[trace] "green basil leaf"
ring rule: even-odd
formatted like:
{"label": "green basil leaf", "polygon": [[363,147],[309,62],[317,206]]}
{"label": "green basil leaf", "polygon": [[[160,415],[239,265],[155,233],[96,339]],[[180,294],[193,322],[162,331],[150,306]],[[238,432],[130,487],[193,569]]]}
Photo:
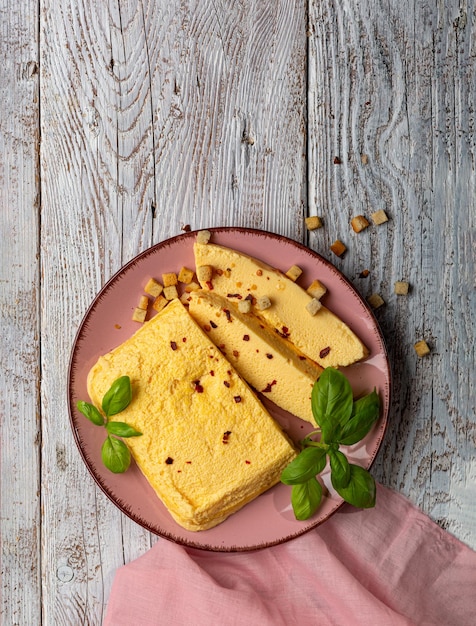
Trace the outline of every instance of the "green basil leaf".
{"label": "green basil leaf", "polygon": [[370,431],[373,425],[379,417],[380,413],[380,399],[375,390],[373,392],[365,396],[354,402],[352,413],[350,420],[344,424],[338,436],[339,443],[343,445],[352,445],[362,440]]}
{"label": "green basil leaf", "polygon": [[124,442],[114,437],[108,436],[103,445],[101,450],[101,454],[104,465],[113,473],[122,473],[126,471],[130,464],[131,458],[129,450]]}
{"label": "green basil leaf", "polygon": [[313,415],[322,432],[323,437],[326,443],[330,443],[334,440],[336,432],[350,419],[353,405],[353,396],[350,384],[346,377],[339,371],[330,367],[325,369],[313,387],[311,398],[311,404]]}
{"label": "green basil leaf", "polygon": [[318,474],[325,468],[326,462],[326,452],[324,449],[315,447],[307,447],[284,469],[281,475],[281,480],[284,484],[293,485],[304,483]]}
{"label": "green basil leaf", "polygon": [[291,493],[291,501],[294,513],[297,520],[305,520],[310,518],[315,512],[321,503],[322,493],[322,485],[314,478],[312,478],[305,483],[293,485]]}
{"label": "green basil leaf", "polygon": [[106,428],[109,434],[113,434],[122,437],[126,438],[140,436],[143,434],[138,431],[128,424],[123,422],[115,421],[111,421],[107,423]]}
{"label": "green basil leaf", "polygon": [[376,496],[376,486],[375,481],[369,472],[358,465],[350,464],[350,479],[346,487],[342,487],[333,485],[339,495],[347,502],[358,508],[370,508],[375,506]]}
{"label": "green basil leaf", "polygon": [[343,488],[347,486],[350,480],[351,474],[350,465],[346,457],[342,452],[331,449],[329,452],[331,472],[331,481],[335,489],[339,488]]}
{"label": "green basil leaf", "polygon": [[95,406],[87,402],[83,401],[78,401],[76,406],[79,411],[89,420],[96,425],[100,426],[104,426],[104,418],[99,411]]}
{"label": "green basil leaf", "polygon": [[102,403],[102,408],[107,417],[112,416],[124,410],[129,404],[132,398],[132,392],[130,380],[129,376],[122,376],[114,381],[110,388],[103,398]]}

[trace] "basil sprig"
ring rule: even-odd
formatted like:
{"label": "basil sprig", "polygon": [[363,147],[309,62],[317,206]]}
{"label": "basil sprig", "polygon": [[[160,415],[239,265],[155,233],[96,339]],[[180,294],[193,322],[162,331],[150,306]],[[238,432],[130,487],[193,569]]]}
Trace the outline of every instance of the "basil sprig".
{"label": "basil sprig", "polygon": [[131,459],[129,448],[119,437],[126,438],[143,435],[127,423],[118,421],[109,421],[110,417],[123,411],[130,404],[132,397],[132,390],[129,376],[122,376],[114,381],[103,398],[101,407],[104,413],[105,418],[94,405],[84,401],[77,401],[77,409],[95,425],[105,427],[108,435],[101,449],[102,461],[107,468],[114,473],[123,473],[128,469]]}
{"label": "basil sprig", "polygon": [[375,481],[369,472],[360,466],[350,463],[344,453],[339,449],[341,445],[352,445],[363,439],[370,431],[380,414],[380,398],[375,390],[354,402],[352,390],[349,382],[342,372],[330,367],[325,369],[313,387],[311,398],[312,412],[318,428],[301,441],[302,452],[282,471],[281,482],[292,486],[291,501],[296,520],[305,520],[311,517],[320,505],[323,489],[316,476],[324,470],[329,457],[332,484],[337,493],[347,502],[358,508],[370,508],[375,506],[376,492]]}

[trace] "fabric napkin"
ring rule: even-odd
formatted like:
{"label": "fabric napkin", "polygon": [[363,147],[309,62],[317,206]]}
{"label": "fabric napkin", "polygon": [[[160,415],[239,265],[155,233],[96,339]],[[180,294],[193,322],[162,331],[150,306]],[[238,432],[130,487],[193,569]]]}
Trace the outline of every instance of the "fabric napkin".
{"label": "fabric napkin", "polygon": [[472,626],[476,624],[476,553],[438,526],[402,496],[379,485],[375,509],[358,510],[346,505],[319,527],[289,542],[255,552],[237,553],[216,553],[186,548],[161,538],[149,552],[118,570],[113,581],[104,626],[242,626],[292,626],[297,624],[351,626]]}

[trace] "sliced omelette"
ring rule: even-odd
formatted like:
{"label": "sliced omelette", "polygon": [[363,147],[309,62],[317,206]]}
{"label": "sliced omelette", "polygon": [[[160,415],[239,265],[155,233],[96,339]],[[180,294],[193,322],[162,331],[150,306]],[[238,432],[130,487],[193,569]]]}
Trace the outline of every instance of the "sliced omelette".
{"label": "sliced omelette", "polygon": [[321,367],[297,351],[292,344],[265,325],[253,313],[242,313],[235,303],[211,291],[200,290],[191,293],[188,299],[189,312],[245,380],[256,390],[262,393],[280,407],[302,419],[316,425],[312,414],[311,401],[312,388],[322,371]]}
{"label": "sliced omelette", "polygon": [[103,396],[117,377],[130,376],[133,395],[130,405],[113,419],[126,422],[144,434],[125,440],[137,464],[174,519],[187,530],[197,531],[213,527],[279,481],[282,470],[296,455],[295,448],[252,391],[220,351],[191,317],[180,301],[174,300],[141,327],[134,335],[108,354],[101,356],[88,375],[88,392],[93,403],[100,408]]}
{"label": "sliced omelette", "polygon": [[[211,243],[195,242],[194,251],[197,275],[203,289],[208,290],[230,299],[252,298],[254,304],[264,298],[269,301],[269,307],[260,310],[255,306],[254,311],[270,326],[294,344],[297,349],[323,367],[335,367],[346,366],[368,357],[368,350],[364,344],[340,318],[323,306],[312,316],[307,309],[313,299],[302,287],[280,271],[250,256],[229,248]],[[207,280],[200,280],[204,272],[199,268],[207,268],[211,277]]]}

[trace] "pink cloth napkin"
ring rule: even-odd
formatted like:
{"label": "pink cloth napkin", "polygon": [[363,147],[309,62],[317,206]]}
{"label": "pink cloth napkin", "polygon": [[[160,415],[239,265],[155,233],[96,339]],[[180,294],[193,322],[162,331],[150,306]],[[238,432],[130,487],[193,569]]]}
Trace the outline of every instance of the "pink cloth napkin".
{"label": "pink cloth napkin", "polygon": [[104,626],[242,626],[289,626],[305,624],[320,626],[406,626],[411,625],[472,626],[476,624],[476,553],[439,527],[401,495],[379,485],[376,508],[368,510],[358,510],[346,505],[321,526],[289,542],[256,552],[238,553],[215,553],[185,548],[161,538],[147,554],[116,571]]}

